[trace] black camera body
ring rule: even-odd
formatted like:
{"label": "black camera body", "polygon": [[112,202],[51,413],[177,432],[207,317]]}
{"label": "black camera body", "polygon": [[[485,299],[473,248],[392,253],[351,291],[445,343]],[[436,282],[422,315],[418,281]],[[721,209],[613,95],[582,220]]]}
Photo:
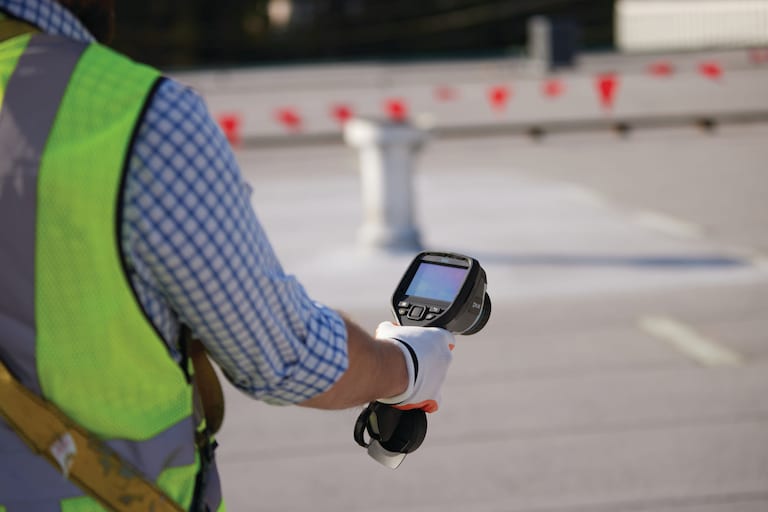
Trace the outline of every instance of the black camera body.
{"label": "black camera body", "polygon": [[411,263],[393,294],[391,303],[393,315],[399,325],[426,327],[441,327],[455,334],[470,335],[482,329],[490,317],[490,300],[486,292],[487,284],[485,271],[476,259],[458,254],[437,252],[421,252]]}

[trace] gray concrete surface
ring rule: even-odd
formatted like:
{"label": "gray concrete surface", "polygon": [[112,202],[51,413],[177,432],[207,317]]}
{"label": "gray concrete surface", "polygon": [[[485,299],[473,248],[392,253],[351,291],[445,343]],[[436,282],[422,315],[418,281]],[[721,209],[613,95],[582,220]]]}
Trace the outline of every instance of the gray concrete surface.
{"label": "gray concrete surface", "polygon": [[[478,257],[486,269],[495,312],[484,332],[459,340],[440,412],[431,416],[426,443],[394,472],[376,464],[351,439],[356,410],[333,412],[271,407],[252,401],[227,385],[227,418],[220,438],[219,461],[229,510],[309,511],[744,512],[768,511],[768,245],[768,125],[738,125],[707,134],[690,129],[639,131],[624,139],[608,133],[546,137],[539,142],[505,136],[432,141],[420,160],[415,181],[418,219],[427,247],[468,253]],[[356,154],[342,145],[245,150],[237,155],[254,190],[253,203],[286,269],[298,276],[315,298],[348,312],[369,329],[388,317],[387,300],[411,256],[370,253],[359,247],[355,236],[362,219]],[[643,320],[651,316],[670,318],[698,334],[680,345],[644,330]],[[703,339],[742,358],[740,364],[699,364],[689,349]]]}

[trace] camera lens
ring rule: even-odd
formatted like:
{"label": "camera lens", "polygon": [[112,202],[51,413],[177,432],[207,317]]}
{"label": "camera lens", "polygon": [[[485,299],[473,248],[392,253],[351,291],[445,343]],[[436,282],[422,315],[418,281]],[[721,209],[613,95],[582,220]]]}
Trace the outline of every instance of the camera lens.
{"label": "camera lens", "polygon": [[460,334],[467,335],[471,335],[476,333],[483,329],[490,317],[491,311],[491,301],[489,295],[485,292],[482,308],[475,323],[462,333]]}

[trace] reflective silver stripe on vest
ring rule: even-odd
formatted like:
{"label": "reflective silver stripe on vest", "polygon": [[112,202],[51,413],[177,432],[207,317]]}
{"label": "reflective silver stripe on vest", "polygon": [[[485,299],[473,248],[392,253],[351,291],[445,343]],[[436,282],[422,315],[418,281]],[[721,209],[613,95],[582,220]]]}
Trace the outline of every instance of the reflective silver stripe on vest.
{"label": "reflective silver stripe on vest", "polygon": [[73,70],[86,46],[71,44],[54,53],[47,50],[53,45],[60,46],[61,39],[43,35],[32,37],[7,85],[0,114],[0,222],[0,349],[0,356],[8,368],[24,385],[40,394],[40,389],[35,362],[34,274],[35,252],[36,186],[40,160],[62,98]]}
{"label": "reflective silver stripe on vest", "polygon": [[[0,113],[0,291],[0,357],[19,380],[30,389],[41,394],[35,360],[34,262],[35,258],[36,189],[40,160],[62,98],[78,60],[87,46],[53,36],[35,35],[31,39],[7,84]],[[46,461],[33,453],[4,422],[0,419],[0,504],[9,512],[59,512],[61,499],[84,495],[77,487],[67,481]],[[163,469],[189,465],[195,463],[195,420],[190,416],[149,440],[140,442],[113,440],[107,443],[149,479],[155,480]]]}

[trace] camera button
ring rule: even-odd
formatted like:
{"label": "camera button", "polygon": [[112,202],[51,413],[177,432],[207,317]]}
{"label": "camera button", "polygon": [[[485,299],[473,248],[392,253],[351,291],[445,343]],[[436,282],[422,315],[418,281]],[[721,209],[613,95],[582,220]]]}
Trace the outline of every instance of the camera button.
{"label": "camera button", "polygon": [[424,306],[415,305],[411,307],[411,308],[408,314],[408,318],[414,320],[419,320],[423,317],[425,310]]}

